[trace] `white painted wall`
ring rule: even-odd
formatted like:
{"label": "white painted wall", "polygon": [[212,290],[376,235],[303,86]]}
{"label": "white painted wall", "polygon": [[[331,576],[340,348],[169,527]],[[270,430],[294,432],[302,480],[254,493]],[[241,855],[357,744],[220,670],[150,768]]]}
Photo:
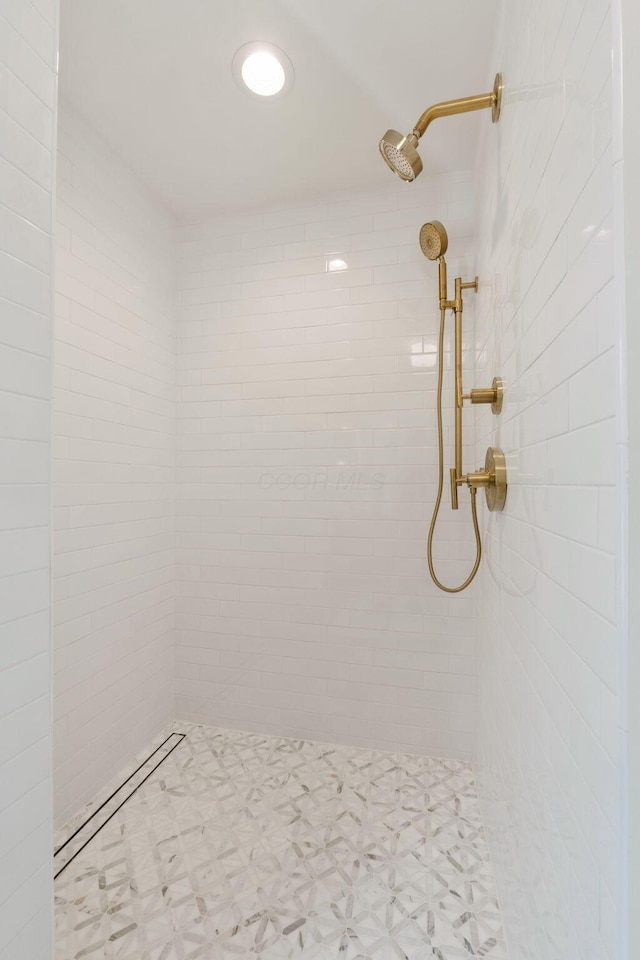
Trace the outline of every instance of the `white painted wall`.
{"label": "white painted wall", "polygon": [[[425,260],[417,243],[422,221],[439,217],[450,231],[450,276],[469,272],[472,196],[469,174],[424,178],[410,188],[391,177],[379,193],[345,196],[223,220],[187,224],[180,229],[179,488],[177,559],[177,713],[180,718],[282,734],[442,755],[470,756],[475,726],[475,662],[472,594],[451,597],[438,592],[428,579],[424,549],[436,483],[435,350],[438,322],[436,265]],[[468,501],[458,515],[444,507],[438,554],[443,579],[460,583],[473,562]]]}
{"label": "white painted wall", "polygon": [[41,0],[34,4],[4,2],[0,3],[0,346],[0,864],[0,960],[49,960],[52,947],[51,814],[50,597],[50,427],[52,280],[52,189],[55,135],[57,27],[58,11],[56,0]]}
{"label": "white painted wall", "polygon": [[502,26],[495,61],[505,75],[507,93],[501,125],[484,136],[479,184],[479,273],[483,282],[478,305],[477,356],[484,382],[499,373],[507,383],[505,410],[498,420],[485,410],[478,418],[477,462],[490,442],[508,453],[510,485],[506,511],[485,521],[486,559],[478,587],[480,690],[480,738],[484,800],[512,958],[601,959],[619,957],[619,864],[623,842],[620,820],[622,764],[620,722],[620,542],[616,537],[622,497],[616,444],[619,438],[619,346],[613,273],[611,68],[612,34],[609,0],[534,4],[515,0],[503,4]]}
{"label": "white painted wall", "polygon": [[175,341],[173,219],[79,116],[62,104],[58,143],[56,313],[54,613],[55,617],[55,817],[61,824],[93,795],[173,717],[173,555],[175,427]]}

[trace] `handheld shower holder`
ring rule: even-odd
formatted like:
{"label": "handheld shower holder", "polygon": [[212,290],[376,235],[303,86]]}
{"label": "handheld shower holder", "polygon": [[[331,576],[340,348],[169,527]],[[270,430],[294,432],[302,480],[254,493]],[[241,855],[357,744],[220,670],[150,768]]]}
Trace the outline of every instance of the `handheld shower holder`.
{"label": "handheld shower holder", "polygon": [[470,400],[472,404],[490,403],[492,412],[497,415],[502,409],[504,388],[502,378],[494,377],[491,388],[476,388],[465,394],[462,385],[462,335],[463,291],[470,289],[477,293],[479,283],[477,275],[472,281],[463,281],[460,277],[455,279],[454,300],[447,300],[446,262],[443,253],[439,258],[440,284],[440,308],[453,310],[455,317],[454,339],[455,383],[455,467],[450,471],[452,509],[458,510],[458,487],[465,483],[472,490],[484,487],[488,510],[503,510],[506,499],[506,469],[496,469],[497,458],[504,465],[504,455],[496,448],[488,448],[484,470],[463,474],[462,465],[462,416],[464,400]]}
{"label": "handheld shower holder", "polygon": [[478,404],[491,404],[491,410],[494,415],[500,414],[502,410],[504,391],[504,383],[501,377],[494,377],[490,388],[477,388],[473,389],[467,394],[462,395],[462,400],[469,400],[473,405]]}

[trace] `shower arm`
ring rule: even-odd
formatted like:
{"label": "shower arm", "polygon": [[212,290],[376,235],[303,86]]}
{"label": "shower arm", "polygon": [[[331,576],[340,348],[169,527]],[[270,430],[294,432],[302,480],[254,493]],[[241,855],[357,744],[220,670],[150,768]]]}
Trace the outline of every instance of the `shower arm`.
{"label": "shower arm", "polygon": [[492,92],[438,103],[427,108],[422,114],[414,126],[413,134],[417,139],[421,138],[433,120],[440,118],[478,110],[491,108],[493,122],[497,121],[500,113],[502,92],[502,75],[497,74]]}

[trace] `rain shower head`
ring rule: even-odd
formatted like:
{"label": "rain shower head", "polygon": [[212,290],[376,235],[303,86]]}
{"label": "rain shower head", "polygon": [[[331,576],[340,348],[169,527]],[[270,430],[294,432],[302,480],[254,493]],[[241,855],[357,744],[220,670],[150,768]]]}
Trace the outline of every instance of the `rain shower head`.
{"label": "rain shower head", "polygon": [[491,108],[493,123],[498,121],[500,114],[503,84],[500,72],[495,78],[493,89],[490,93],[442,102],[427,108],[420,117],[411,133],[404,136],[396,130],[388,130],[379,143],[380,152],[387,166],[402,179],[409,182],[415,180],[424,167],[416,146],[431,122],[438,118],[482,109]]}
{"label": "rain shower head", "polygon": [[433,261],[438,259],[446,253],[448,246],[448,236],[443,224],[438,221],[433,221],[424,224],[420,229],[419,240],[421,249],[423,253],[428,259]]}

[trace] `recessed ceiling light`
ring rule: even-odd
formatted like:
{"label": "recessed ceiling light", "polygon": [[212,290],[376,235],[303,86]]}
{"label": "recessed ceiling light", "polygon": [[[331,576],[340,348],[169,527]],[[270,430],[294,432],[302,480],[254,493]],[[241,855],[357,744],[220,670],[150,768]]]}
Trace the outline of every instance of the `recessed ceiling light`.
{"label": "recessed ceiling light", "polygon": [[287,55],[275,45],[262,42],[252,42],[242,46],[233,57],[232,72],[237,85],[245,91],[263,98],[281,95],[291,87],[294,76],[293,67]]}

